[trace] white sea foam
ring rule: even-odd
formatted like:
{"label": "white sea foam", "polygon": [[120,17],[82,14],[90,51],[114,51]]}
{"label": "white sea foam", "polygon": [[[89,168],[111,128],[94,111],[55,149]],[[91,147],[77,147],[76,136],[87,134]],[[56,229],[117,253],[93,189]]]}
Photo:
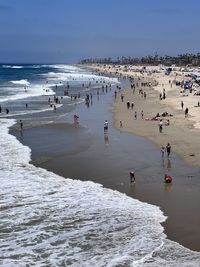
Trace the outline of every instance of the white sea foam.
{"label": "white sea foam", "polygon": [[58,70],[58,72],[52,72],[52,71],[47,74],[42,74],[42,76],[46,76],[50,81],[71,81],[84,82],[88,81],[93,82],[97,82],[95,81],[101,82],[105,81],[107,83],[115,83],[113,84],[119,83],[117,78],[112,78],[101,76],[100,76],[93,74],[88,74],[84,72],[86,71],[75,66],[60,64],[61,65],[56,64],[58,65],[41,65],[44,67],[49,67],[54,68]]}
{"label": "white sea foam", "polygon": [[24,68],[24,66],[20,66],[16,65],[18,66],[10,65],[2,65],[3,68],[10,68],[19,69]]}
{"label": "white sea foam", "polygon": [[82,182],[78,180],[66,179],[40,168],[35,167],[29,164],[31,153],[29,148],[19,143],[14,136],[8,135],[8,127],[14,124],[14,120],[0,119],[0,142],[1,150],[0,157],[1,161],[0,176],[1,187],[0,202],[0,266],[26,266],[34,264],[34,266],[137,266],[200,266],[200,253],[196,253],[166,239],[161,224],[165,219],[159,208],[128,197],[118,192],[104,188],[100,185],[92,182]]}
{"label": "white sea foam", "polygon": [[47,96],[54,95],[55,93],[53,90],[46,86],[41,85],[37,84],[31,84],[26,90],[22,87],[3,87],[1,88],[1,92],[6,92],[6,94],[4,94],[0,95],[0,102],[12,101],[14,100],[23,99],[31,97],[40,96]]}
{"label": "white sea foam", "polygon": [[53,68],[54,68],[62,70],[68,72],[72,71],[75,72],[80,72],[80,68],[79,68],[75,66],[62,64],[55,64],[53,65],[49,65]]}
{"label": "white sea foam", "polygon": [[10,81],[10,82],[17,85],[28,86],[30,85],[30,81],[29,83],[27,79],[20,79],[22,80]]}
{"label": "white sea foam", "polygon": [[61,72],[49,72],[48,74],[44,74],[42,75],[47,77],[49,81],[53,81],[70,82],[76,81],[77,82],[90,82],[94,84],[98,81],[100,83],[104,83],[102,82],[108,83],[115,84],[119,83],[117,79],[118,78],[112,78],[90,74],[71,73]]}
{"label": "white sea foam", "polygon": [[[29,110],[31,109],[24,111],[18,111],[10,112],[7,114],[2,112],[0,116],[0,118],[7,118],[15,116],[16,118],[16,116],[20,116],[29,114],[42,113],[42,112],[54,110],[54,107],[50,107],[46,108],[42,108],[38,110]],[[57,109],[63,106],[63,104],[56,104],[56,109]]]}

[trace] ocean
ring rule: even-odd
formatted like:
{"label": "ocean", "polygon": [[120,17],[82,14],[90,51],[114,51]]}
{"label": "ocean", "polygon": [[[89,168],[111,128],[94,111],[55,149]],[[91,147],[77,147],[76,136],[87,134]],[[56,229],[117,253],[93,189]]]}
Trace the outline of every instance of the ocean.
{"label": "ocean", "polygon": [[[33,125],[48,124],[62,118],[77,106],[85,104],[85,95],[97,92],[107,85],[113,91],[119,83],[117,78],[99,76],[88,70],[84,70],[74,66],[64,65],[0,65],[0,103],[1,107],[0,120],[0,133],[1,153],[0,180],[1,184],[0,203],[0,265],[5,266],[137,266],[200,266],[200,253],[192,251],[175,242],[168,240],[161,225],[166,219],[159,207],[145,203],[91,181],[83,181],[64,178],[44,169],[36,167],[30,163],[31,159],[31,149],[21,144],[13,135],[9,134],[9,128],[21,120],[26,121],[26,128]],[[55,94],[59,96],[60,101],[56,105],[56,112],[54,112],[54,104],[49,108],[49,101],[53,100]]]}

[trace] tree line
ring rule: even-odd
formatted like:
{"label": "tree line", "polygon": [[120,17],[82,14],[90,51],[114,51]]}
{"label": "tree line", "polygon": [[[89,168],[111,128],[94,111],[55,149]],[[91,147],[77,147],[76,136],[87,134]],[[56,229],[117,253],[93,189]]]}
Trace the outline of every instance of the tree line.
{"label": "tree line", "polygon": [[200,53],[195,54],[185,53],[187,54],[182,54],[175,56],[167,56],[169,55],[162,56],[158,56],[160,55],[156,54],[153,56],[148,56],[136,58],[134,57],[125,57],[125,56],[114,58],[109,57],[103,58],[91,58],[83,59],[78,63],[83,64],[94,64],[92,63],[99,64],[113,64],[128,65],[126,64],[133,65],[157,65],[162,64],[168,66],[174,65],[179,66],[184,66],[188,65],[195,66],[200,66]]}

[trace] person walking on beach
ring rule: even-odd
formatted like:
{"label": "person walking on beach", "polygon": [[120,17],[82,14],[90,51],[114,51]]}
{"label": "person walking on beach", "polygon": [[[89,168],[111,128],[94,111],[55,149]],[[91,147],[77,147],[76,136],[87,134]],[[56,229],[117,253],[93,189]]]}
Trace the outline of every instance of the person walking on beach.
{"label": "person walking on beach", "polygon": [[169,142],[166,147],[167,156],[169,157],[171,152],[171,146]]}
{"label": "person walking on beach", "polygon": [[160,120],[159,125],[159,132],[162,133],[163,127],[163,122],[164,121]]}
{"label": "person walking on beach", "polygon": [[135,108],[134,107],[134,103],[132,101],[131,105],[131,109]]}
{"label": "person walking on beach", "polygon": [[165,87],[163,90],[163,97],[161,98],[165,99],[166,98]]}
{"label": "person walking on beach", "polygon": [[181,101],[181,107],[183,110],[184,105],[183,101]]}
{"label": "person walking on beach", "polygon": [[121,120],[120,123],[120,128],[123,128],[123,125]]}
{"label": "person walking on beach", "polygon": [[108,122],[109,121],[105,120],[104,125],[104,133],[108,132]]}
{"label": "person walking on beach", "polygon": [[188,117],[188,111],[189,111],[187,107],[185,110],[185,117]]}
{"label": "person walking on beach", "polygon": [[141,113],[141,117],[143,120],[144,116],[144,113],[142,109]]}
{"label": "person walking on beach", "polygon": [[137,119],[137,114],[136,110],[134,114],[135,120]]}

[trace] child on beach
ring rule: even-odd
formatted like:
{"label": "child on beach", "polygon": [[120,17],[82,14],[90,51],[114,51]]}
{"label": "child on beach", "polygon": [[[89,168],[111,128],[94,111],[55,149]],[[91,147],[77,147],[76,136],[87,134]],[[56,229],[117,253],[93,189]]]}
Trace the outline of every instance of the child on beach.
{"label": "child on beach", "polygon": [[163,147],[162,146],[161,151],[162,159],[164,156],[165,148]]}

